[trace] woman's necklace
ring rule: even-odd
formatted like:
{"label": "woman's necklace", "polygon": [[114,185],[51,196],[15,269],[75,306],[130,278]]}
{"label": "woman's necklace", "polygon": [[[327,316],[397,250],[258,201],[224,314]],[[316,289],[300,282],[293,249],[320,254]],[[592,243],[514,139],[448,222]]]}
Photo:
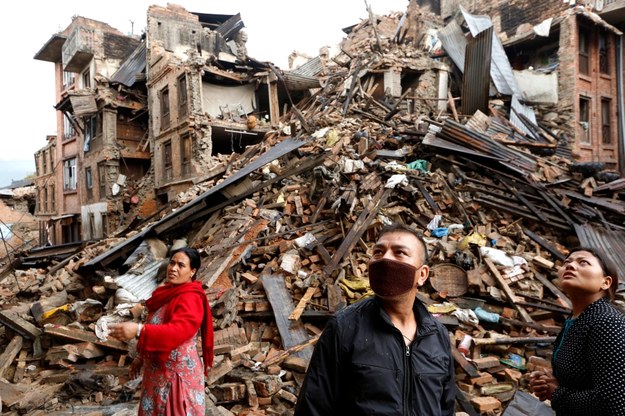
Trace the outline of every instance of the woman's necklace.
{"label": "woman's necklace", "polygon": [[414,339],[413,337],[412,339],[408,337],[402,333],[402,336],[410,343],[412,343]]}

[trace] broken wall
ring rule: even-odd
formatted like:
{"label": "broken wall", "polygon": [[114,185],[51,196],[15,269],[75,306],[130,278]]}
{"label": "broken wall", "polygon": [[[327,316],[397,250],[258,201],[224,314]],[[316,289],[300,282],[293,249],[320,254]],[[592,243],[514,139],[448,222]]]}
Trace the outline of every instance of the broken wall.
{"label": "broken wall", "polygon": [[[210,166],[210,156],[212,152],[211,131],[208,118],[203,109],[203,87],[200,72],[208,56],[220,50],[226,44],[218,33],[203,28],[197,16],[178,6],[169,4],[166,8],[152,5],[148,11],[148,30],[147,34],[148,54],[148,106],[150,110],[149,132],[153,150],[154,184],[158,189],[171,185],[178,188],[181,182],[188,183],[197,173]],[[186,97],[186,103],[181,102],[182,97]],[[166,103],[163,97],[165,93],[168,98]],[[179,89],[186,88],[186,92]]]}
{"label": "broken wall", "polygon": [[459,11],[459,6],[463,6],[468,11],[473,14],[484,15],[490,15],[497,33],[505,32],[508,37],[515,35],[518,27],[524,24],[534,25],[538,24],[547,18],[552,17],[571,7],[568,2],[554,1],[507,0],[417,0],[418,4],[428,9],[446,19],[455,16]]}
{"label": "broken wall", "polygon": [[[2,236],[0,236],[0,263],[5,263],[7,254],[14,256],[17,251],[22,249],[26,249],[36,245],[38,241],[38,224],[36,219],[29,211],[29,200],[33,200],[36,196],[35,186],[30,187],[20,188],[13,190],[14,197],[0,198],[0,228],[2,231]],[[10,260],[14,260],[13,256]]]}

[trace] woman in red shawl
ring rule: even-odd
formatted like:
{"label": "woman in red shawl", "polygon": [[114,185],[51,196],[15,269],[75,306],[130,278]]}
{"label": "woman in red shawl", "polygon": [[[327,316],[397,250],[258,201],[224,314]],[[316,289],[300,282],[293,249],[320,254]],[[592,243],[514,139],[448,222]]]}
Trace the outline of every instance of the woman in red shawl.
{"label": "woman in red shawl", "polygon": [[[142,392],[139,409],[139,415],[203,416],[205,412],[205,399],[204,376],[212,365],[213,357],[213,332],[211,311],[205,294],[200,283],[195,280],[201,261],[197,250],[189,248],[182,248],[173,253],[167,268],[167,278],[165,284],[156,289],[146,303],[149,312],[145,325],[129,322],[110,325],[110,335],[123,340],[138,338],[138,355],[131,365],[130,372],[131,378],[135,378],[143,371]],[[203,365],[198,352],[196,338],[201,330]]]}

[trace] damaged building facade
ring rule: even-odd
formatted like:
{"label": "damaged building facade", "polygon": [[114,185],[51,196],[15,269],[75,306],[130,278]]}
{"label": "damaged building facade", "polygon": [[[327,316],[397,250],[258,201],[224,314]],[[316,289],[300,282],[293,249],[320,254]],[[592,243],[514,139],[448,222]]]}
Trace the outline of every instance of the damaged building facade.
{"label": "damaged building facade", "polygon": [[278,124],[282,105],[287,101],[286,89],[279,87],[278,79],[270,64],[263,64],[248,57],[245,44],[247,39],[240,15],[223,15],[192,13],[179,6],[170,4],[166,7],[152,6],[148,10],[147,33],[147,50],[148,103],[150,111],[150,141],[153,150],[156,197],[160,203],[168,203],[177,192],[185,190],[198,178],[205,177],[213,166],[212,156],[242,151],[247,145],[260,142],[271,127]]}
{"label": "damaged building facade", "polygon": [[10,186],[0,189],[0,267],[4,267],[8,264],[17,264],[15,253],[21,250],[23,250],[36,246],[37,236],[37,222],[33,214],[37,196],[33,180],[25,179],[26,180],[14,181]]}
{"label": "damaged building facade", "polygon": [[537,2],[519,1],[498,1],[418,0],[419,5],[439,14],[444,19],[454,21],[460,14],[460,7],[464,7],[468,12],[491,17],[493,29],[501,41],[514,71],[514,76],[522,92],[520,100],[533,108],[540,123],[568,145],[573,162],[603,162],[606,168],[621,171],[625,168],[623,102],[623,87],[622,28],[625,18],[625,1],[564,2],[560,1]]}
{"label": "damaged building facade", "polygon": [[259,143],[269,131],[279,127],[280,116],[291,109],[294,102],[309,94],[309,88],[319,87],[319,80],[312,75],[283,73],[271,64],[258,62],[247,56],[247,36],[240,15],[219,15],[190,12],[179,6],[170,4],[165,7],[151,6],[147,11],[147,25],[144,37],[126,36],[105,23],[77,16],[65,30],[52,36],[35,56],[36,59],[55,63],[58,137],[36,153],[37,164],[42,167],[37,178],[41,191],[37,211],[40,220],[40,243],[54,245],[107,237],[115,230],[123,230],[134,218],[146,218],[195,183],[221,172],[213,172],[214,158],[242,151],[250,144]]}
{"label": "damaged building facade", "polygon": [[150,165],[150,153],[145,151],[147,116],[145,97],[145,77],[140,75],[145,65],[145,46],[137,37],[125,35],[105,23],[76,16],[66,29],[52,36],[36,54],[35,59],[54,63],[57,119],[57,136],[35,155],[39,169],[37,181],[41,187],[36,213],[40,220],[40,244],[61,244],[104,237],[123,220],[124,204],[130,197],[135,183],[145,175]]}

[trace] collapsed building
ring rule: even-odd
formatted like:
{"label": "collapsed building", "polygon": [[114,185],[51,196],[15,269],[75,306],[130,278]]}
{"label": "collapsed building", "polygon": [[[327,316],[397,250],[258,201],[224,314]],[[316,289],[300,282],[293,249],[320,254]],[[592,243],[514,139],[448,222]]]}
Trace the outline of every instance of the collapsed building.
{"label": "collapsed building", "polygon": [[[34,414],[80,412],[131,412],[136,405],[137,385],[126,375],[134,347],[105,336],[104,321],[134,318],[121,304],[147,299],[162,277],[159,271],[170,247],[187,243],[203,254],[199,276],[211,303],[215,324],[216,360],[207,381],[208,414],[288,414],[292,411],[313,347],[327,319],[339,308],[371,294],[365,268],[378,230],[391,220],[408,224],[423,232],[432,261],[432,278],[418,297],[449,328],[457,367],[458,409],[468,414],[514,414],[514,409],[542,406],[526,392],[527,372],[549,366],[550,344],[570,310],[570,300],[558,289],[555,271],[570,247],[580,244],[599,246],[621,267],[625,258],[625,180],[597,174],[595,167],[571,163],[569,141],[562,140],[555,125],[548,128],[523,117],[512,118],[513,94],[490,94],[490,72],[467,51],[463,75],[444,41],[436,47],[437,32],[446,26],[440,18],[411,2],[406,13],[370,17],[350,28],[337,57],[318,56],[292,71],[260,71],[256,92],[265,98],[274,73],[279,103],[284,86],[318,79],[315,89],[302,88],[267,122],[249,126],[252,114],[211,113],[201,97],[218,86],[235,90],[247,83],[238,68],[257,64],[234,53],[228,58],[208,29],[193,42],[211,45],[210,66],[201,54],[175,42],[184,30],[168,31],[167,20],[195,30],[212,25],[208,16],[190,14],[174,6],[150,9],[149,22],[159,35],[153,45],[147,40],[146,57],[155,49],[154,83],[147,77],[148,101],[154,104],[149,116],[153,179],[145,179],[144,192],[152,192],[162,208],[153,216],[139,216],[122,232],[66,254],[42,259],[39,268],[3,269],[0,336],[6,346],[0,360],[3,405],[17,412]],[[245,136],[227,136],[228,130],[257,134],[237,152],[197,154],[202,146],[237,145]],[[474,339],[463,356],[456,349],[467,334]],[[188,135],[195,143],[185,159],[182,138]],[[181,100],[178,88],[182,80],[194,92]],[[465,83],[469,71],[484,70],[473,84]],[[465,100],[482,106],[467,114]],[[197,176],[183,176],[185,160]],[[213,25],[236,25],[223,17]],[[163,112],[163,95],[180,99],[164,100],[170,111]],[[164,114],[170,116],[168,127],[161,128]],[[187,115],[176,107],[188,102]]]}
{"label": "collapsed building", "polygon": [[13,181],[11,185],[0,189],[0,262],[4,268],[10,265],[14,265],[18,264],[15,254],[38,246],[37,231],[37,222],[34,216],[34,210],[36,198],[36,191],[33,180],[27,180]]}
{"label": "collapsed building", "polygon": [[[625,5],[622,1],[574,1],[570,2],[548,1],[539,4],[523,1],[498,1],[416,0],[418,4],[451,22],[443,32],[448,38],[446,50],[463,71],[463,62],[453,57],[455,51],[461,51],[465,42],[463,32],[457,25],[460,7],[465,7],[467,12],[489,16],[493,30],[492,55],[484,42],[475,53],[470,67],[475,67],[475,63],[490,60],[499,68],[511,65],[512,72],[501,72],[502,80],[515,81],[519,88],[515,90],[497,89],[501,94],[517,96],[520,101],[532,105],[539,123],[554,132],[557,138],[567,142],[574,160],[581,162],[602,162],[608,168],[623,173],[625,168],[623,80],[625,72],[622,51],[623,46],[622,33]],[[477,34],[472,27],[470,39]]]}
{"label": "collapsed building", "polygon": [[243,151],[247,145],[260,142],[269,129],[278,125],[280,116],[311,87],[320,85],[316,78],[303,76],[279,80],[274,66],[248,58],[246,46],[247,36],[240,15],[219,15],[188,12],[178,5],[151,6],[147,13],[147,27],[144,36],[126,36],[104,23],[77,16],[65,30],[52,36],[36,55],[36,59],[55,63],[58,135],[36,154],[36,162],[41,169],[38,181],[41,190],[37,213],[41,220],[41,244],[59,245],[103,238],[125,229],[136,217],[147,218],[168,203],[174,196],[211,172],[215,157]]}

